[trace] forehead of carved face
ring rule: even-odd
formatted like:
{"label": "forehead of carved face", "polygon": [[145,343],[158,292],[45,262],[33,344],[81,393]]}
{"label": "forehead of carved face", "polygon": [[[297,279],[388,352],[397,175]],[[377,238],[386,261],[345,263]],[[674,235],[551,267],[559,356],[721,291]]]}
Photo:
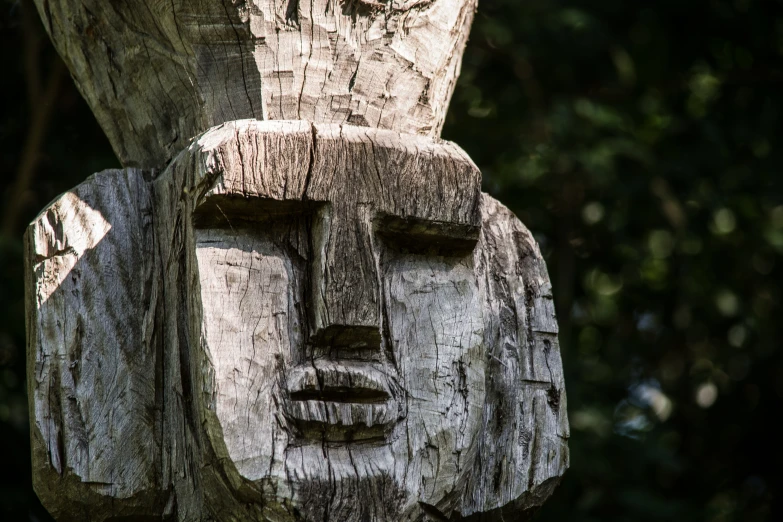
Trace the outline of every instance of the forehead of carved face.
{"label": "forehead of carved face", "polygon": [[[206,190],[194,210],[195,257],[201,307],[199,333],[203,350],[197,378],[204,390],[203,412],[218,454],[224,455],[244,481],[276,483],[277,496],[301,500],[340,477],[356,484],[384,479],[393,498],[439,499],[456,487],[472,453],[484,399],[484,327],[482,299],[474,264],[474,251],[479,235],[480,174],[460,149],[423,138],[361,128],[274,122],[252,123],[201,139],[212,172],[201,173]],[[433,460],[434,447],[442,448],[440,458]]]}

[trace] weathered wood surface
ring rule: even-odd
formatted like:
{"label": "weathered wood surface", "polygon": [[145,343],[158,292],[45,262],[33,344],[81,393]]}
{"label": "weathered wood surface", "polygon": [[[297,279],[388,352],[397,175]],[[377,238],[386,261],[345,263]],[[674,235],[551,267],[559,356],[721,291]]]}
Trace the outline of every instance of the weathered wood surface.
{"label": "weathered wood surface", "polygon": [[171,517],[176,520],[366,521],[525,520],[551,493],[568,465],[566,401],[550,284],[540,252],[528,230],[504,207],[480,191],[480,175],[470,159],[454,144],[384,130],[340,125],[245,120],[221,125],[200,136],[162,172],[117,171],[98,174],[58,200],[32,223],[26,234],[30,387],[35,485],[46,507],[61,520],[106,520],[123,516]]}
{"label": "weathered wood surface", "polygon": [[247,118],[263,120],[293,119],[376,127],[429,136],[439,136],[458,74],[477,0],[80,0],[35,0],[44,25],[124,166],[158,168],[185,148],[194,136],[217,124]]}
{"label": "weathered wood surface", "polygon": [[506,208],[480,192],[480,173],[457,146],[438,140],[477,0],[231,0],[61,1],[35,0],[44,24],[124,166],[147,169],[101,172],[57,200],[31,224],[26,236],[28,363],[35,487],[46,507],[60,520],[394,521],[525,520],[550,495],[568,465],[566,401],[551,291],[543,260],[529,232]]}
{"label": "weathered wood surface", "polygon": [[155,348],[156,292],[153,275],[153,216],[150,186],[139,170],[107,171],[95,175],[54,202],[33,221],[25,235],[26,290],[28,362],[28,388],[32,425],[31,433],[34,486],[42,502],[56,518],[64,520],[90,520],[90,513],[123,515],[144,512],[164,494],[160,487],[160,374],[155,362],[161,357]]}

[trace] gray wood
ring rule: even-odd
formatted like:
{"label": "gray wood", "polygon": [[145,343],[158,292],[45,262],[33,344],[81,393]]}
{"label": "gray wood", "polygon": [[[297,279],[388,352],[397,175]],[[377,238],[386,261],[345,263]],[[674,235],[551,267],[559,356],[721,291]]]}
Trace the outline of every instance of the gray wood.
{"label": "gray wood", "polygon": [[119,516],[172,516],[178,520],[523,520],[551,494],[568,464],[566,402],[550,283],[539,250],[528,230],[504,207],[480,191],[480,174],[465,153],[450,143],[378,129],[302,122],[245,120],[221,125],[200,136],[162,172],[112,171],[96,175],[55,202],[32,223],[27,234],[29,358],[35,485],[46,507],[60,520],[107,520]]}
{"label": "gray wood", "polygon": [[159,482],[161,430],[159,393],[160,371],[155,362],[160,356],[155,345],[155,303],[157,289],[152,277],[152,212],[150,187],[140,171],[132,169],[97,173],[45,209],[28,228],[25,237],[26,293],[28,349],[28,393],[31,411],[31,432],[34,487],[42,501],[56,518],[64,520],[100,519],[105,513],[128,514],[144,511],[162,495]]}
{"label": "gray wood", "polygon": [[501,204],[481,192],[481,172],[458,146],[438,139],[478,0],[115,0],[35,0],[45,26],[126,169],[98,173],[51,204],[30,225],[25,236],[28,362],[34,485],[45,507],[60,521],[134,520],[318,522],[526,521],[551,494],[569,464],[567,407],[551,287],[542,256],[529,231]]}
{"label": "gray wood", "polygon": [[194,136],[217,124],[245,118],[264,120],[302,120],[370,126],[429,136],[439,136],[458,74],[477,0],[79,0],[35,0],[44,25],[124,166],[157,168],[185,148]]}

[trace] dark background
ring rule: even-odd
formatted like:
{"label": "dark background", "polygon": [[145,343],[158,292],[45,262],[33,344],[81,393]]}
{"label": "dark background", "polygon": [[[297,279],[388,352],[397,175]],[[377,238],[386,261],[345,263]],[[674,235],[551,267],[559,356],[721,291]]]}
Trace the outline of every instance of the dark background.
{"label": "dark background", "polygon": [[[783,4],[778,0],[482,0],[443,137],[460,144],[484,171],[485,189],[510,207],[535,234],[546,257],[555,289],[572,429],[572,467],[537,521],[783,521],[775,501],[782,492],[779,417],[783,412],[783,368],[780,301],[783,284],[783,162],[780,121],[783,111]],[[120,165],[44,33],[30,1],[0,0],[0,443],[0,520],[49,520],[31,489],[26,393],[21,238],[24,227],[51,199],[96,171]]]}

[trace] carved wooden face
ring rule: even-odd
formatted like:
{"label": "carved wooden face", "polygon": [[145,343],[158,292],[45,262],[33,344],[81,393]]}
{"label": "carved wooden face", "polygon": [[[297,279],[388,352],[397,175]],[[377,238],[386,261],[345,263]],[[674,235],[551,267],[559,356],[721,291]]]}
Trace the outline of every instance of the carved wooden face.
{"label": "carved wooden face", "polygon": [[156,177],[133,170],[103,172],[57,200],[27,231],[31,401],[34,482],[45,506],[57,516],[89,511],[97,521],[120,516],[172,517],[177,520],[374,521],[462,520],[510,518],[546,500],[568,463],[566,403],[550,287],[543,260],[529,232],[507,209],[479,191],[480,176],[468,157],[453,144],[376,129],[297,122],[243,120],[207,131]]}
{"label": "carved wooden face", "polygon": [[[544,272],[526,283],[520,274],[525,262],[539,270],[540,255],[525,228],[508,212],[491,211],[480,194],[480,174],[466,155],[452,144],[375,129],[296,122],[260,122],[247,120],[220,127],[203,136],[170,170],[192,177],[188,194],[193,194],[189,281],[198,281],[191,296],[191,339],[199,339],[192,380],[203,425],[213,451],[239,499],[243,488],[260,492],[267,510],[274,506],[309,520],[376,520],[418,520],[427,509],[468,514],[505,506],[535,484],[556,476],[563,463],[562,441],[535,436],[541,418],[555,427],[564,417],[564,401],[560,401],[560,366],[549,286]],[[536,470],[532,456],[540,452],[553,467]],[[367,499],[367,510],[357,508],[357,499]]]}
{"label": "carved wooden face", "polygon": [[[248,173],[264,153],[264,134],[253,136],[254,145],[233,144],[220,155],[231,154],[245,166],[245,179],[233,178],[224,166],[221,180],[195,209],[195,254],[200,292],[203,357],[198,372],[214,443],[244,480],[272,485],[278,496],[294,499],[299,510],[308,510],[310,496],[326,495],[332,487],[344,488],[347,496],[376,493],[387,498],[385,509],[398,514],[417,500],[435,505],[461,486],[475,451],[485,398],[484,312],[473,253],[479,237],[480,175],[472,164],[453,147],[411,137],[406,144],[391,134],[368,134],[365,129],[316,126],[316,133],[290,131],[286,153],[309,162],[279,162],[274,173],[261,173],[266,185],[262,190]],[[309,155],[295,143],[312,143]]]}

